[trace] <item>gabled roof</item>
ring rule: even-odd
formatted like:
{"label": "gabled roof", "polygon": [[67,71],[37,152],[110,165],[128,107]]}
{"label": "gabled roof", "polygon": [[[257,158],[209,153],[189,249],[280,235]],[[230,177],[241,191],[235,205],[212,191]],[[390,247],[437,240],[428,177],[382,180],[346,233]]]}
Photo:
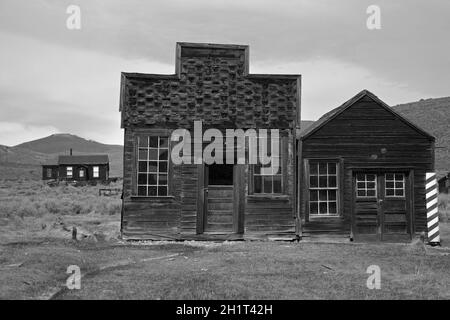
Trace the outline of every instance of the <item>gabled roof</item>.
{"label": "gabled roof", "polygon": [[73,156],[67,155],[60,155],[58,158],[58,164],[61,165],[92,165],[109,164],[109,159],[108,155],[71,155]]}
{"label": "gabled roof", "polygon": [[364,97],[367,96],[371,98],[383,108],[391,113],[401,121],[429,139],[434,141],[436,139],[434,137],[418,126],[414,124],[401,115],[368,90],[364,89],[356,95],[338,107],[325,114],[318,120],[304,131],[301,138],[303,140],[307,138],[317,131],[333,119]]}

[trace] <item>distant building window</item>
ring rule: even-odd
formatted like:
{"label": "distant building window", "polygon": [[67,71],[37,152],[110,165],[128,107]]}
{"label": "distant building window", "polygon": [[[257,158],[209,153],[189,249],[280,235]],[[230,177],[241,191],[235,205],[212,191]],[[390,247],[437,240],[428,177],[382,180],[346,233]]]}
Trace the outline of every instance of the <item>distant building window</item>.
{"label": "distant building window", "polygon": [[318,215],[322,216],[331,215],[337,215],[338,213],[338,170],[338,162],[318,161],[309,161],[309,209],[310,215]]}
{"label": "distant building window", "polygon": [[79,176],[80,178],[84,178],[85,173],[84,170],[85,169],[80,169],[79,172]]}
{"label": "distant building window", "polygon": [[46,171],[47,178],[51,178],[52,176],[52,169],[51,168],[47,168]]}
{"label": "distant building window", "polygon": [[67,167],[66,170],[67,174],[66,174],[68,178],[72,178],[73,176],[73,168],[71,167]]}
{"label": "distant building window", "polygon": [[405,195],[405,175],[402,173],[387,173],[385,176],[385,192],[386,196],[391,197],[404,197]]}
{"label": "distant building window", "polygon": [[159,136],[151,136],[149,137],[138,137],[138,153],[137,188],[138,196],[168,196],[168,182],[169,160],[169,151],[168,138]]}
{"label": "distant building window", "polygon": [[368,198],[377,197],[377,178],[376,174],[366,174],[360,173],[356,175],[356,194],[358,198]]}
{"label": "distant building window", "polygon": [[93,178],[98,178],[99,176],[99,168],[98,166],[94,166],[93,169]]}

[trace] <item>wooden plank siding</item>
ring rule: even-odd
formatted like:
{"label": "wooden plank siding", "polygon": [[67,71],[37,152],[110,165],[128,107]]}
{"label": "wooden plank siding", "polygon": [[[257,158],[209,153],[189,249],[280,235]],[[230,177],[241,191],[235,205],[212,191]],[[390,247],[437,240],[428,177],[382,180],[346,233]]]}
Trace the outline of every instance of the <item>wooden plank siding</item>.
{"label": "wooden plank siding", "polygon": [[[245,215],[245,233],[262,233],[274,235],[290,235],[295,237],[296,233],[296,217],[294,193],[295,175],[294,142],[293,131],[285,132],[281,139],[282,169],[282,175],[283,195],[263,195],[251,194],[251,192],[246,192]],[[246,175],[248,180],[252,177],[251,172]]]}
{"label": "wooden plank siding", "polygon": [[[277,234],[290,234],[295,237],[295,172],[294,145],[296,138],[293,132],[300,124],[300,75],[249,74],[249,47],[244,45],[177,43],[176,48],[175,74],[165,75],[134,73],[122,73],[120,98],[121,126],[124,130],[124,165],[122,231],[123,238],[139,238],[156,239],[160,238],[189,239],[241,239],[247,235],[255,237]],[[208,188],[207,171],[204,164],[191,164],[173,165],[169,166],[169,197],[160,198],[136,197],[137,175],[136,170],[137,156],[135,135],[161,133],[168,135],[175,129],[183,128],[189,130],[194,140],[191,151],[194,158],[195,146],[205,146],[202,138],[193,136],[194,121],[202,121],[203,130],[214,128],[223,132],[227,129],[278,129],[283,132],[282,145],[283,153],[282,195],[254,195],[252,187],[252,166],[247,164],[234,164],[232,190],[218,203],[209,203],[204,191]],[[216,224],[226,224],[226,229],[208,223],[208,208],[212,213],[211,219],[216,219]],[[231,230],[228,235],[212,235],[215,229]],[[224,203],[225,199],[232,199],[230,204]]]}
{"label": "wooden plank siding", "polygon": [[[213,227],[205,228],[204,213],[205,208],[204,181],[204,165],[190,164],[170,165],[170,184],[169,197],[161,197],[149,198],[136,196],[136,137],[161,133],[170,136],[171,130],[165,131],[139,128],[135,130],[125,129],[124,166],[122,228],[122,235],[126,239],[218,239],[214,235],[208,236],[207,232],[214,232]],[[251,178],[251,165],[244,164],[234,165],[234,183],[232,187],[233,193],[231,204],[225,208],[219,207],[225,205],[221,202],[209,204],[209,210],[232,209],[233,221],[222,221],[230,224],[230,234],[243,235],[243,237],[286,236],[295,237],[295,213],[293,190],[294,190],[295,164],[293,156],[293,145],[294,141],[292,131],[285,131],[281,140],[282,160],[282,175],[283,195],[263,195],[249,194],[249,182]],[[210,190],[212,198],[214,191]]]}
{"label": "wooden plank siding", "polygon": [[363,97],[302,140],[302,160],[304,164],[304,169],[307,170],[307,161],[313,159],[339,159],[340,163],[342,181],[340,191],[340,196],[343,203],[340,218],[326,218],[322,221],[309,221],[307,204],[308,200],[308,183],[305,178],[306,174],[302,175],[301,187],[302,191],[300,208],[302,218],[306,224],[303,231],[318,232],[327,228],[326,232],[340,232],[344,235],[349,236],[351,223],[353,202],[353,172],[364,169],[374,169],[387,170],[397,168],[407,169],[412,175],[406,180],[413,185],[413,193],[411,197],[413,204],[411,210],[414,215],[410,229],[417,233],[426,230],[425,183],[425,172],[434,171],[434,143],[430,137],[423,134],[400,119],[394,114],[388,111],[369,95],[364,95]]}

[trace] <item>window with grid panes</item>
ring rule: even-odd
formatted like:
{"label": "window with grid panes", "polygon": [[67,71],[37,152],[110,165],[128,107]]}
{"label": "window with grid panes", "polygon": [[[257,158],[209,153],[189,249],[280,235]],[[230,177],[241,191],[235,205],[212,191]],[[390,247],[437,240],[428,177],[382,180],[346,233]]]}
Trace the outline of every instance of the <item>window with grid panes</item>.
{"label": "window with grid panes", "polygon": [[150,136],[148,137],[138,137],[138,155],[137,178],[137,195],[140,196],[154,197],[161,196],[168,196],[169,191],[168,186],[169,158],[169,152],[168,137],[156,136]]}
{"label": "window with grid panes", "polygon": [[388,197],[404,197],[405,195],[405,175],[402,173],[386,173],[385,176],[385,195]]}
{"label": "window with grid panes", "polygon": [[[280,150],[278,150],[278,155],[272,155],[272,145],[270,137],[269,138],[263,137],[258,137],[258,149],[264,143],[267,147],[267,155],[273,159],[276,157],[278,160],[278,168],[273,166],[272,163],[266,165],[258,164],[254,165],[253,178],[253,192],[256,194],[282,194],[282,166]],[[269,168],[263,171],[262,172],[261,168]],[[281,141],[279,141],[279,149],[281,149],[280,146]]]}
{"label": "window with grid panes", "polygon": [[309,209],[310,215],[322,215],[320,216],[334,215],[338,214],[338,162],[320,161],[309,161]]}
{"label": "window with grid panes", "polygon": [[356,196],[359,198],[370,198],[377,197],[377,175],[375,174],[370,174],[358,173],[356,176]]}

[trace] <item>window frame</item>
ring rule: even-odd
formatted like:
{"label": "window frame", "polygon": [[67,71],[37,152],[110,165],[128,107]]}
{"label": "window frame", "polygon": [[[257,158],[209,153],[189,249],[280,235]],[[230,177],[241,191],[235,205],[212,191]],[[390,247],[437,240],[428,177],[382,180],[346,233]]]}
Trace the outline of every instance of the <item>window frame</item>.
{"label": "window frame", "polygon": [[[257,165],[253,164],[249,165],[249,173],[248,177],[249,181],[248,195],[255,198],[262,197],[260,198],[269,197],[274,198],[287,196],[287,170],[288,150],[289,136],[280,131],[279,138],[279,149],[280,147],[279,157],[280,173],[275,175],[261,175],[255,173],[255,169]],[[280,176],[281,184],[280,193],[259,193],[255,192],[255,176]],[[273,189],[273,179],[272,181],[272,191]],[[257,139],[263,138],[258,136]],[[259,152],[258,154],[258,160],[259,158]],[[247,144],[246,148],[249,146]]]}
{"label": "window frame", "polygon": [[[310,218],[314,219],[321,218],[333,218],[340,217],[342,213],[342,207],[341,209],[342,201],[341,196],[342,192],[341,181],[342,177],[341,174],[342,160],[334,158],[312,158],[308,159],[305,159],[304,165],[305,165],[306,193],[306,208],[308,215],[308,219]],[[336,176],[336,187],[320,187],[320,179],[317,187],[310,187],[311,167],[312,162],[317,164],[322,163],[326,163],[327,167],[327,172],[326,176],[328,185],[328,177],[332,175],[328,175],[328,165],[331,163],[335,164],[336,168],[336,174],[331,176]],[[332,213],[320,214],[320,202],[326,202],[327,204],[327,210],[329,207],[328,202],[336,202],[336,213]],[[312,201],[310,197],[311,193],[311,190],[317,191],[326,190],[327,192],[327,200],[321,201],[318,197],[318,201]],[[328,191],[335,190],[336,192],[336,200],[328,201]],[[317,202],[319,207],[318,208],[318,213],[311,213],[311,202]],[[317,176],[320,178],[321,175],[318,166]],[[317,196],[320,197],[320,194]]]}
{"label": "window frame", "polygon": [[[384,196],[387,198],[391,198],[404,199],[406,196],[406,174],[401,172],[386,172],[384,175]],[[398,188],[396,187],[396,183],[401,181],[397,180],[396,179],[396,175],[402,175],[402,188]],[[394,187],[392,188],[387,188],[387,182],[392,182],[394,183]],[[395,195],[396,191],[401,189],[403,192],[403,194],[399,196]],[[387,192],[388,189],[390,190],[394,190],[394,195],[388,195]],[[388,180],[387,177],[388,174],[392,174],[394,179],[392,180]]]}
{"label": "window frame", "polygon": [[[73,178],[73,166],[66,166],[66,177],[69,178]],[[70,176],[69,174],[70,171]]]}
{"label": "window frame", "polygon": [[53,174],[53,170],[51,168],[47,168],[46,170],[46,174],[47,178],[52,178]]}
{"label": "window frame", "polygon": [[99,178],[100,176],[100,166],[93,166],[92,169],[93,174],[92,175],[93,178]]}
{"label": "window frame", "polygon": [[[355,182],[355,195],[356,199],[377,199],[378,197],[378,177],[377,173],[357,172],[356,171]],[[375,177],[374,181],[368,181],[367,178],[368,175],[372,175]],[[369,183],[375,183],[375,184],[374,188],[367,188],[367,183],[371,182]],[[364,190],[366,195],[362,196],[358,195],[358,190]],[[364,189],[360,189],[358,186],[358,182],[360,183],[364,183],[365,185]],[[375,194],[370,196],[366,193],[371,190],[375,190]],[[363,174],[365,176],[363,180],[358,180],[358,176],[359,174]]]}
{"label": "window frame", "polygon": [[[135,133],[133,137],[134,145],[134,157],[132,161],[133,163],[132,192],[131,197],[137,199],[162,199],[173,198],[172,191],[172,174],[171,151],[170,130],[158,130],[154,132],[143,131]],[[148,179],[145,185],[147,189],[146,195],[139,195],[139,186],[144,186],[143,184],[139,184],[139,175],[144,173],[139,171],[139,150],[145,148],[139,146],[140,139],[149,139],[152,137],[158,137],[158,148],[156,148],[158,157],[155,161],[158,162],[157,167],[157,172],[153,172],[149,173],[148,170],[145,174],[157,174],[157,185],[155,185],[157,191],[157,195],[148,195],[148,187],[153,185],[148,185]],[[167,161],[167,184],[162,186],[167,187],[167,195],[158,195],[159,165],[159,161]],[[167,139],[167,147],[162,149],[167,149],[167,160],[159,160],[160,138],[164,138]],[[147,149],[148,153],[150,149],[155,149],[149,146],[150,141],[148,140]],[[147,162],[149,162],[149,155],[147,152]]]}

